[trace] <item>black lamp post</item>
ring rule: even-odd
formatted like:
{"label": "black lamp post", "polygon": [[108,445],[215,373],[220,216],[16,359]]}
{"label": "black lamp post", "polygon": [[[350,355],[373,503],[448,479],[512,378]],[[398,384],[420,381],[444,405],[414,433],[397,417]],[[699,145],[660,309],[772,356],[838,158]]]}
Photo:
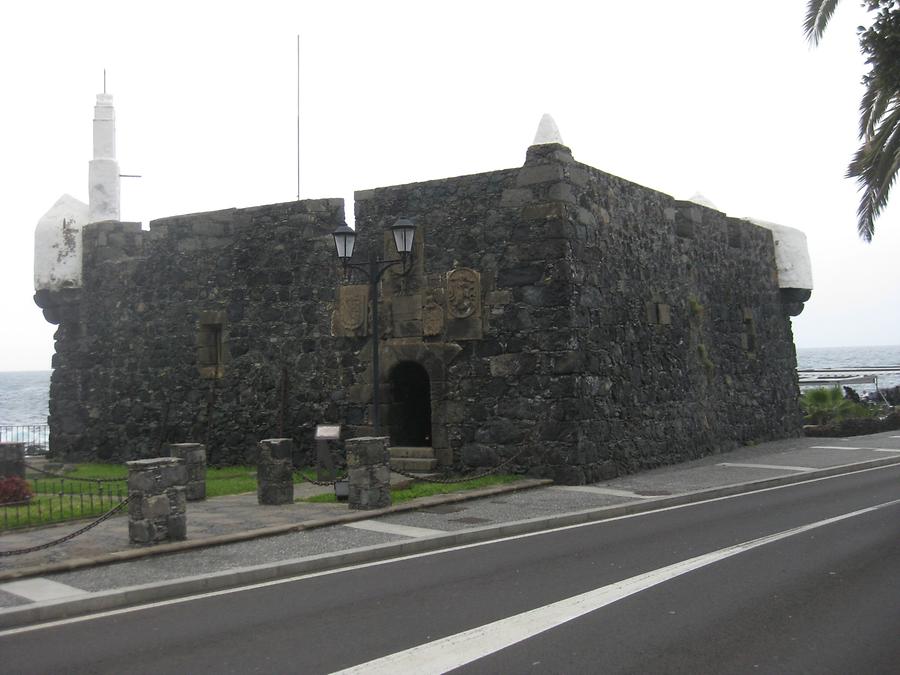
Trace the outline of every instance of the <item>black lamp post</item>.
{"label": "black lamp post", "polygon": [[354,250],[356,232],[344,223],[333,231],[337,255],[343,264],[347,280],[349,280],[353,269],[363,273],[369,282],[370,297],[372,305],[372,347],[373,417],[374,434],[380,436],[380,407],[379,338],[378,284],[386,270],[399,264],[408,272],[407,266],[411,260],[412,249],[415,226],[409,219],[399,218],[391,228],[397,250],[400,255],[400,259],[388,260],[380,260],[371,252],[367,263],[350,263]]}

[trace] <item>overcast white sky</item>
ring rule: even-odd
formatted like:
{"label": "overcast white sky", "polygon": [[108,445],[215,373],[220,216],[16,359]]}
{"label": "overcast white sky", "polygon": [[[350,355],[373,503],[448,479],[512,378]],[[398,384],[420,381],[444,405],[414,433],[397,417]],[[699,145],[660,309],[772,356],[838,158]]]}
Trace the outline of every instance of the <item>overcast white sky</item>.
{"label": "overcast white sky", "polygon": [[0,228],[0,370],[47,369],[53,350],[53,330],[32,301],[33,230],[38,218],[66,191],[86,203],[93,106],[106,67],[108,90],[115,97],[120,168],[144,178],[122,180],[122,219],[147,221],[163,216],[292,200],[296,197],[296,34],[301,35],[301,193],[306,197],[351,197],[352,190],[520,166],[542,113],[552,113],[577,160],[683,199],[699,191],[731,216],[752,216],[804,229],[808,236],[816,289],[803,314],[792,321],[798,347],[900,344],[900,223],[900,189],[879,224],[874,243],[866,246],[855,234],[856,188],[843,176],[856,144],[857,110],[864,68],[854,29],[865,18],[856,1],[844,0],[820,48],[809,49],[801,32],[806,0],[698,0],[586,1],[324,2],[81,2],[16,2],[6,6],[0,32],[0,75],[2,79],[0,182],[7,214]]}

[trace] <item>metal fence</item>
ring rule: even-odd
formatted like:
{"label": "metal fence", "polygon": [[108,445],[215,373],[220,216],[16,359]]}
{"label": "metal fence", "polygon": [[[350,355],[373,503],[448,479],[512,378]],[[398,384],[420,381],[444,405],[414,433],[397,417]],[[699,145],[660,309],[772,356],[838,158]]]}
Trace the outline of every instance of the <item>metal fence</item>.
{"label": "metal fence", "polygon": [[26,455],[41,455],[46,454],[49,450],[49,426],[46,424],[30,424],[26,425],[0,425],[0,442],[13,442],[24,443],[26,447]]}
{"label": "metal fence", "polygon": [[104,513],[127,497],[126,480],[98,480],[56,477],[51,476],[46,478],[28,478],[27,482],[30,489],[31,495],[27,500],[0,505],[0,531],[26,527],[30,527],[77,519],[93,517]]}

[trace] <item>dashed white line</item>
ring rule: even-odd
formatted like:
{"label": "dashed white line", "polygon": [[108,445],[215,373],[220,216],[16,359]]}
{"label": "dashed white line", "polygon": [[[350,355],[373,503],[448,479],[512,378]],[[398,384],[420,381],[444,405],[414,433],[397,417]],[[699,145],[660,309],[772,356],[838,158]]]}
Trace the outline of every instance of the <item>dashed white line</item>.
{"label": "dashed white line", "polygon": [[357,529],[397,535],[413,538],[418,538],[442,534],[447,534],[446,531],[441,530],[416,527],[390,523],[374,520],[364,520],[351,523],[346,523],[345,526]]}
{"label": "dashed white line", "polygon": [[0,584],[0,591],[4,591],[35,602],[65,598],[88,594],[84,590],[41,577],[38,577]]}
{"label": "dashed white line", "polygon": [[[845,450],[849,450],[854,451],[859,450],[863,450],[881,452],[893,452],[900,453],[900,449],[896,448],[878,448],[862,447],[840,446],[811,446],[811,449]],[[893,438],[900,438],[899,436]]]}
{"label": "dashed white line", "polygon": [[745,468],[754,468],[774,470],[784,470],[802,472],[808,472],[816,470],[815,468],[784,465],[761,464],[749,463],[719,463],[717,466]]}

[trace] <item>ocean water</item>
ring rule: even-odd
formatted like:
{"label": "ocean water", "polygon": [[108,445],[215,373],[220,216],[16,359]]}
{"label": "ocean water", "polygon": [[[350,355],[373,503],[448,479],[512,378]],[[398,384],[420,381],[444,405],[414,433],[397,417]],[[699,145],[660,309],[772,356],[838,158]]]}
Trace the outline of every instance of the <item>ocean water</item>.
{"label": "ocean water", "polygon": [[[900,345],[880,346],[817,348],[797,348],[798,369],[817,368],[847,369],[850,373],[856,367],[892,367],[900,369]],[[879,388],[888,388],[900,385],[900,373],[877,374]],[[874,390],[874,385],[854,385],[854,389],[860,392]]]}
{"label": "ocean water", "polygon": [[0,425],[15,425],[46,424],[48,413],[49,387],[51,371],[35,371],[31,372],[0,372]]}
{"label": "ocean water", "polygon": [[[0,372],[0,425],[43,424],[47,421],[50,371],[35,371],[31,372]],[[797,348],[798,368],[846,368],[851,371],[855,367],[900,367],[900,345],[882,346],[823,348]],[[879,386],[885,388],[900,385],[900,373],[879,375]],[[860,384],[857,389],[863,391],[873,388]]]}

